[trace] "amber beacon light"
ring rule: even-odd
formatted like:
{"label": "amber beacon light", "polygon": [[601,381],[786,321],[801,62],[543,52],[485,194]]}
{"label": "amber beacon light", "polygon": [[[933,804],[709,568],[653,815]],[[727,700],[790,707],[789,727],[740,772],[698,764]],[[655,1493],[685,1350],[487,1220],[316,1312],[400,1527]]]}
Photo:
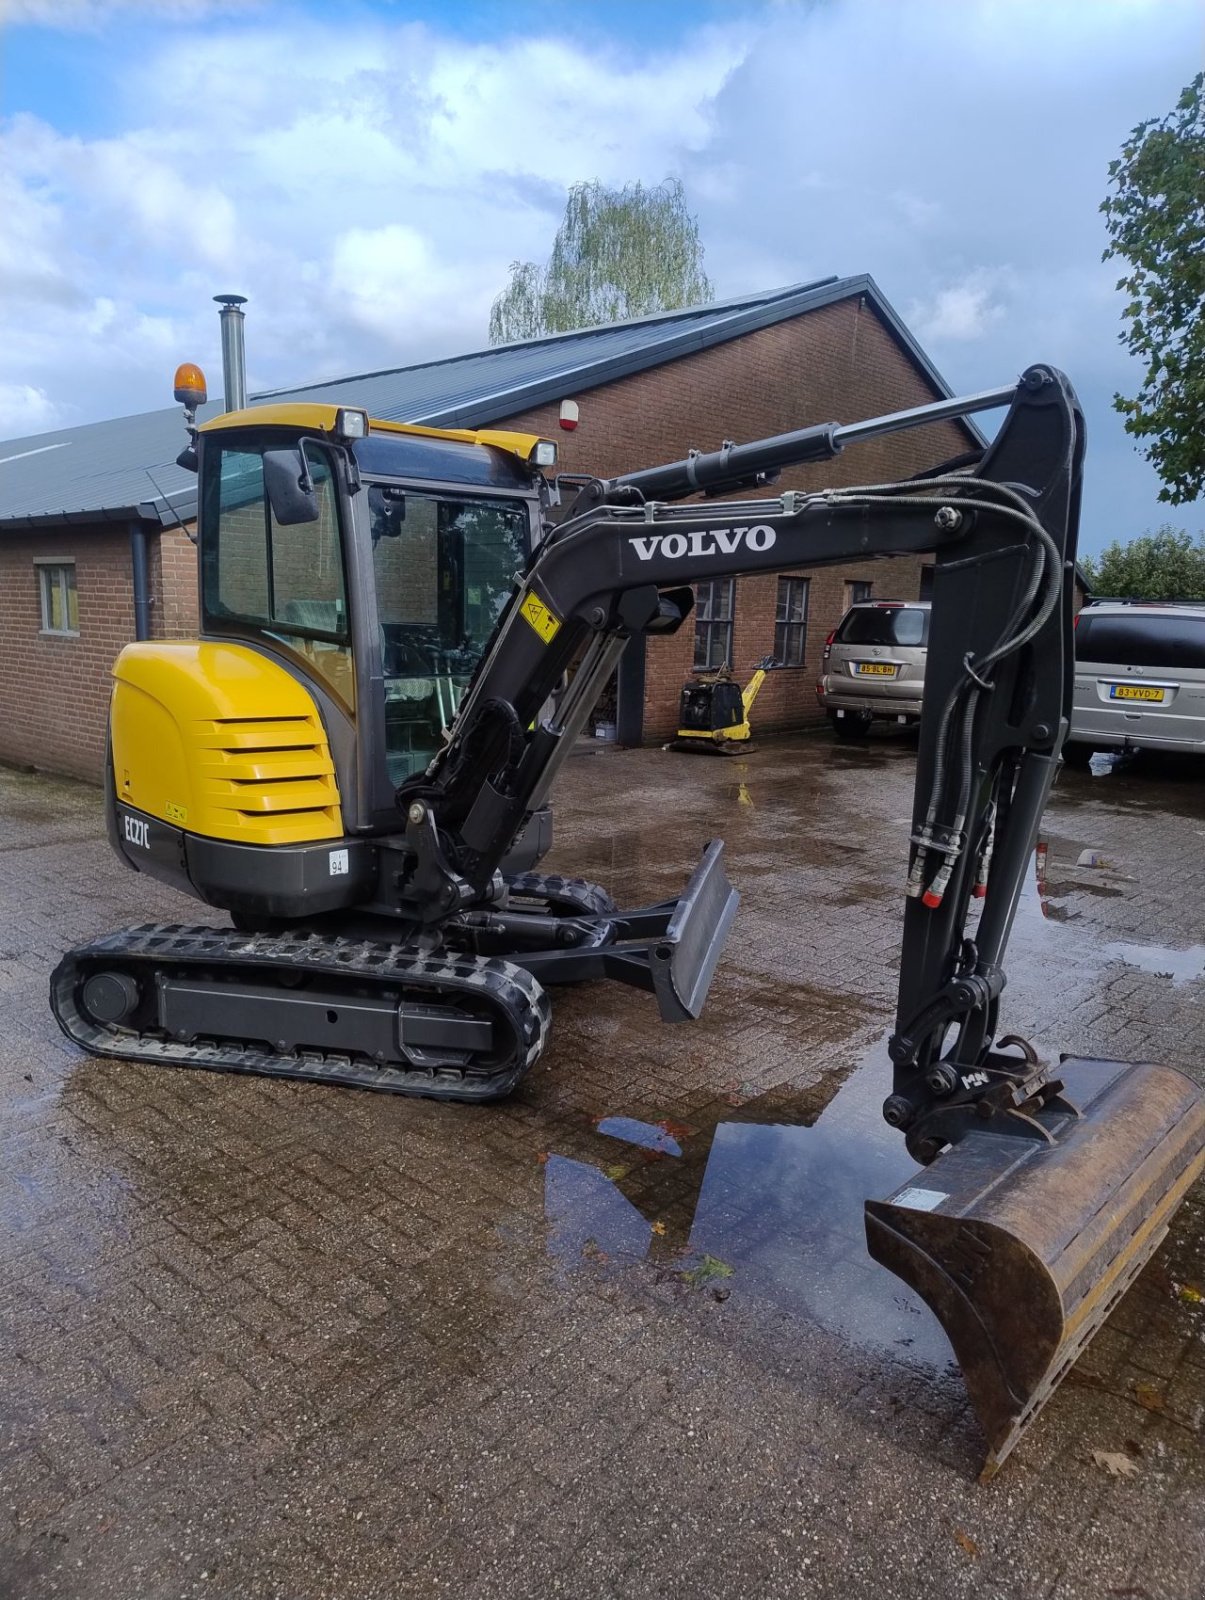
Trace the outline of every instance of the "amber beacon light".
{"label": "amber beacon light", "polygon": [[174,399],[192,410],[206,403],[207,397],[206,379],[200,367],[192,363],[183,363],[176,368],[174,380]]}

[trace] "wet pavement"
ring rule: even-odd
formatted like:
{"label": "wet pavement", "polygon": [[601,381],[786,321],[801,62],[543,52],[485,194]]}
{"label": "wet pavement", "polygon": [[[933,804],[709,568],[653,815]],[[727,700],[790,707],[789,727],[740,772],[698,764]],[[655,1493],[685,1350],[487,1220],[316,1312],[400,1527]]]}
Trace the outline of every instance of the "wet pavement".
{"label": "wet pavement", "polygon": [[[130,873],[109,856],[94,790],[0,770],[0,1597],[158,1600],[182,1597],[568,1596],[1034,1596],[1198,1600],[1205,1591],[1205,1196],[1190,1196],[1163,1247],[993,1483],[974,1482],[983,1447],[943,1333],[926,1307],[864,1255],[861,1200],[890,1192],[915,1169],[881,1118],[913,761],[906,739],[843,747],[805,738],[767,744],[740,761],[612,750],[571,760],[558,792],[557,867],[603,881],[626,904],[674,893],[709,838],[723,835],[743,905],[702,1022],[668,1029],[645,997],[601,986],[559,993],[549,1051],[511,1103],[486,1110],[85,1059],[61,1039],[44,1006],[48,974],[63,947],[139,919],[205,920],[193,904]],[[1046,1051],[1166,1061],[1205,1081],[1204,788],[1196,766],[1150,759],[1062,773],[1011,949],[1003,1020]]]}

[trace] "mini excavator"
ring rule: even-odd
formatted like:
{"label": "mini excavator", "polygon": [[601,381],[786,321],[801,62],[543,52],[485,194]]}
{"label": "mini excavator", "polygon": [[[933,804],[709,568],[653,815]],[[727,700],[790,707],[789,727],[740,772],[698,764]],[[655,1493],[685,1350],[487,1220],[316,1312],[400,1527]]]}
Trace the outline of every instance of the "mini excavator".
{"label": "mini excavator", "polygon": [[[932,551],[932,623],[905,889],[899,993],[884,1114],[922,1170],[900,1191],[865,1208],[869,1251],[927,1299],[950,1337],[987,1439],[985,1474],[995,1470],[1153,1251],[1205,1162],[1205,1095],[1183,1074],[1162,1065],[1040,1059],[1029,1044],[1000,1031],[1006,943],[1066,731],[1073,686],[1072,588],[1084,442],[1081,408],[1063,374],[1034,365],[1012,386],[849,425],[825,424],[607,480],[549,481],[553,443],[509,432],[449,432],[370,419],[364,410],[320,404],[255,406],[194,426],[204,384],[196,368],[176,375],[193,439],[180,459],[199,472],[200,639],[133,643],[114,665],[108,780],[110,838],[126,864],[229,914],[232,926],[147,925],[112,934],[67,954],[51,978],[52,1007],[67,1036],[99,1056],[472,1101],[508,1095],[545,1048],[551,985],[605,977],[647,991],[670,1023],[698,1016],[738,903],[714,840],[678,898],[623,912],[598,885],[537,870],[552,838],[548,792],[629,640],[675,632],[690,615],[696,581]],[[714,496],[767,488],[785,465],[829,459],[861,439],[998,406],[1009,410],[978,463],[903,481],[724,501]]]}

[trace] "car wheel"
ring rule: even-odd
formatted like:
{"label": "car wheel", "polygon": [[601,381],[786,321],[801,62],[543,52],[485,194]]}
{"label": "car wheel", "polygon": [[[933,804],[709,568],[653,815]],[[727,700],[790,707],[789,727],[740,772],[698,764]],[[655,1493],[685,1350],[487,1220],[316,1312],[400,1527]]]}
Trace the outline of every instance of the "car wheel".
{"label": "car wheel", "polygon": [[843,716],[832,715],[830,719],[835,733],[840,738],[849,740],[866,738],[873,720],[871,714],[864,712],[846,712]]}

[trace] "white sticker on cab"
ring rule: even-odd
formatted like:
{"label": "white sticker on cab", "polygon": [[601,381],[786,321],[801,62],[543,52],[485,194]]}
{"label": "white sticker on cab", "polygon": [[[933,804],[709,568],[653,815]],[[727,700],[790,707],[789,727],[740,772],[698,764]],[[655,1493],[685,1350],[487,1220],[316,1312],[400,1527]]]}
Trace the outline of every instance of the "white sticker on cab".
{"label": "white sticker on cab", "polygon": [[329,852],[329,876],[346,875],[349,871],[349,853],[346,848],[339,850],[333,850]]}

